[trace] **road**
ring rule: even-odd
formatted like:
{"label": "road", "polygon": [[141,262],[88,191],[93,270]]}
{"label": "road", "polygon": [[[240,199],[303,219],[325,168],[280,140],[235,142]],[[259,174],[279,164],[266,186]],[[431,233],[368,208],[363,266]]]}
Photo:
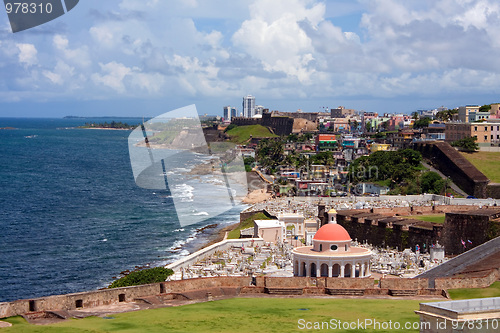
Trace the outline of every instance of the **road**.
{"label": "road", "polygon": [[466,193],[461,189],[453,182],[452,182],[451,178],[449,178],[442,173],[441,172],[425,162],[422,161],[422,165],[429,170],[435,172],[440,175],[441,178],[444,179],[449,179],[448,186],[449,186],[457,193],[465,197],[466,197],[469,195]]}

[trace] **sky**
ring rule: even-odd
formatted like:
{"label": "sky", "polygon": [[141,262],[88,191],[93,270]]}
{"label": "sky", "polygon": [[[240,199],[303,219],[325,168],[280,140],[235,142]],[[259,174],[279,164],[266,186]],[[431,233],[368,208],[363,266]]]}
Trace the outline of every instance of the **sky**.
{"label": "sky", "polygon": [[442,106],[450,108],[471,104],[483,105],[500,102],[500,2],[493,0],[271,0],[81,0],[74,9],[49,23],[12,34],[6,11],[0,8],[0,117],[62,117],[67,115],[88,116],[153,116],[194,103],[200,114],[222,114],[223,106],[230,105],[242,109],[242,97],[250,94],[256,97],[256,103],[272,110],[316,112],[339,106],[382,113],[408,113],[421,109],[432,109]]}

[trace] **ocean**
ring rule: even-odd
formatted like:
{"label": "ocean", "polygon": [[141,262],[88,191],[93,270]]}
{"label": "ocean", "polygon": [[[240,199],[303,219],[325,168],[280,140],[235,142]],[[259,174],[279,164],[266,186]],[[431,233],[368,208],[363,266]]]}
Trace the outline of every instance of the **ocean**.
{"label": "ocean", "polygon": [[[171,195],[169,190],[151,190],[140,188],[134,181],[128,150],[128,130],[95,130],[74,128],[88,122],[110,122],[110,119],[40,119],[0,118],[0,128],[11,127],[15,129],[0,129],[0,282],[0,302],[92,290],[106,287],[123,271],[145,266],[160,266],[180,258],[199,248],[211,236],[221,228],[239,221],[239,212],[247,206],[238,204],[231,210],[214,218],[183,227],[179,223]],[[112,120],[138,124],[140,119],[119,118]],[[186,183],[184,187],[186,196],[193,195],[191,186]],[[199,231],[202,227],[216,223],[218,227]],[[213,204],[207,198],[207,210]],[[207,214],[202,210],[195,214]]]}

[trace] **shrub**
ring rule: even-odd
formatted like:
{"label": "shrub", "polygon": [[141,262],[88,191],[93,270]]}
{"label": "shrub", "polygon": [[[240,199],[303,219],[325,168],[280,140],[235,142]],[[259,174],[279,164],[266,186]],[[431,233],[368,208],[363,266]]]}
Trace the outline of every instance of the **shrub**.
{"label": "shrub", "polygon": [[154,268],[137,271],[134,271],[119,279],[113,282],[108,288],[115,288],[131,286],[162,282],[166,280],[166,278],[174,273],[173,270],[161,267]]}

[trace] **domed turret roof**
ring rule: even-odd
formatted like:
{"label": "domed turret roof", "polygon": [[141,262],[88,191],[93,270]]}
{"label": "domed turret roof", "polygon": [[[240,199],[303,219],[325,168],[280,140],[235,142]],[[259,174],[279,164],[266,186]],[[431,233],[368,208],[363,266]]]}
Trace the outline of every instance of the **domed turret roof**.
{"label": "domed turret roof", "polygon": [[329,210],[328,213],[329,214],[337,214],[337,211],[333,208]]}
{"label": "domed turret roof", "polygon": [[352,239],[348,233],[345,228],[338,224],[325,224],[318,230],[312,240],[325,241],[349,241]]}

